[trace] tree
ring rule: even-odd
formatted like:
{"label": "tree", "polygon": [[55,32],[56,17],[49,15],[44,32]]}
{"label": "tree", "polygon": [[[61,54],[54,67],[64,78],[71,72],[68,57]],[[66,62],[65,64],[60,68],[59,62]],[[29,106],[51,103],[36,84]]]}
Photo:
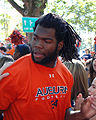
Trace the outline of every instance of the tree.
{"label": "tree", "polygon": [[4,30],[5,39],[8,35],[8,28],[9,20],[11,17],[7,14],[1,14],[0,17],[1,15],[0,23],[2,27],[1,30]]}
{"label": "tree", "polygon": [[[1,3],[0,6],[0,29],[1,27],[0,32],[1,41],[5,41],[6,37],[7,39],[8,37],[12,31],[13,30],[12,27],[19,29],[21,32],[22,30],[21,31],[22,26],[20,21],[21,19],[21,14],[19,14],[18,12],[15,14],[16,17],[13,16],[12,18],[12,14],[15,10],[16,13],[16,10],[9,4],[7,0],[2,0],[0,3]],[[17,13],[18,13],[18,17],[17,14]]]}
{"label": "tree", "polygon": [[7,4],[5,0],[0,2],[1,3],[0,6],[0,12],[1,10],[0,15],[0,28],[1,26],[0,33],[1,41],[5,40],[6,37],[8,37],[8,33],[9,31],[8,30],[11,17],[12,16],[8,15],[7,10],[6,10],[8,6],[7,7],[8,3],[7,1]]}
{"label": "tree", "polygon": [[[44,10],[45,6],[46,8],[45,3],[48,1],[46,0],[19,0],[22,1],[22,5],[20,5],[16,2],[14,1],[16,0],[8,0],[8,1],[20,14],[24,17],[38,17],[43,14]],[[29,33],[28,36],[28,37],[30,41],[32,37],[32,33]]]}
{"label": "tree", "polygon": [[23,6],[24,7],[22,7],[13,0],[8,0],[9,3],[21,14],[23,15],[21,16],[33,17],[37,17],[43,14],[43,11],[45,7],[45,2],[46,4],[47,0],[22,0]]}

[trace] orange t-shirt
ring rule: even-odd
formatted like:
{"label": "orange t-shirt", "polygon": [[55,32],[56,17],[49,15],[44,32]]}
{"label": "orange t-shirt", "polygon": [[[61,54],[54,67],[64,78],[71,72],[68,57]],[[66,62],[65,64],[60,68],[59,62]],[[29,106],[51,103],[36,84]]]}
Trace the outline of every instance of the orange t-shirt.
{"label": "orange t-shirt", "polygon": [[10,75],[2,80],[0,82],[0,110],[6,110],[4,113],[4,120],[51,120],[64,120],[65,112],[66,109],[70,107],[71,107],[70,98],[71,100],[71,88],[73,84],[73,79],[71,74],[61,61],[58,58],[57,62],[56,67],[52,68],[46,67],[39,64],[37,64],[33,62],[30,54],[25,56],[24,56],[18,60],[11,66],[5,70],[5,72],[9,72]]}

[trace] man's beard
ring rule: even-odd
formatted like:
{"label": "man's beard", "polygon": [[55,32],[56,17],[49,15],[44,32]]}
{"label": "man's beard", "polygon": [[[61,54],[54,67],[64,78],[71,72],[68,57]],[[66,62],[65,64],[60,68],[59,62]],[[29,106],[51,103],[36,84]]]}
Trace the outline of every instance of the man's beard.
{"label": "man's beard", "polygon": [[32,60],[35,61],[33,62],[38,64],[45,65],[51,63],[53,60],[55,63],[57,56],[57,50],[58,46],[57,44],[56,48],[53,53],[52,53],[48,56],[47,56],[43,59],[40,61],[36,61],[33,54],[32,50],[31,49]]}

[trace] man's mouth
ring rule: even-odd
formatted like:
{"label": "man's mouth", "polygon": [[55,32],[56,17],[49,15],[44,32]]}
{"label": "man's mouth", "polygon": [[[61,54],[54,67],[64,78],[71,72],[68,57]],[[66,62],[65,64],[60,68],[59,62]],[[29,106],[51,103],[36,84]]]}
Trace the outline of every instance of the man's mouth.
{"label": "man's mouth", "polygon": [[34,52],[33,54],[35,58],[40,58],[44,56],[44,55],[38,52]]}

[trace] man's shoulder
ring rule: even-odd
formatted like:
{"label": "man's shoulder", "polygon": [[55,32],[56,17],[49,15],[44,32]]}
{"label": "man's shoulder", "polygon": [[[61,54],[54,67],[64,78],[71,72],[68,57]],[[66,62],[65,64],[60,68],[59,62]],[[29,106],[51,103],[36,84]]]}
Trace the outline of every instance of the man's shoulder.
{"label": "man's shoulder", "polygon": [[31,56],[31,54],[26,54],[28,55],[23,56],[14,62],[16,64],[23,64],[28,63],[31,59],[32,61]]}
{"label": "man's shoulder", "polygon": [[57,63],[60,68],[65,69],[67,68],[62,61],[58,58],[57,60],[59,61]]}
{"label": "man's shoulder", "polygon": [[13,66],[18,65],[19,66],[20,65],[24,65],[24,66],[29,63],[32,59],[31,58],[31,54],[27,54],[29,55],[26,55],[20,58],[14,62]]}
{"label": "man's shoulder", "polygon": [[64,74],[68,74],[67,73],[71,75],[70,71],[68,69],[60,59],[58,59],[58,68],[62,70],[61,71],[65,72],[64,73]]}
{"label": "man's shoulder", "polygon": [[29,54],[27,55],[22,57],[14,62],[10,67],[5,70],[13,72],[17,71],[20,71],[21,69],[21,71],[25,69],[30,65],[27,64],[31,64],[32,60],[31,58],[31,54]]}

